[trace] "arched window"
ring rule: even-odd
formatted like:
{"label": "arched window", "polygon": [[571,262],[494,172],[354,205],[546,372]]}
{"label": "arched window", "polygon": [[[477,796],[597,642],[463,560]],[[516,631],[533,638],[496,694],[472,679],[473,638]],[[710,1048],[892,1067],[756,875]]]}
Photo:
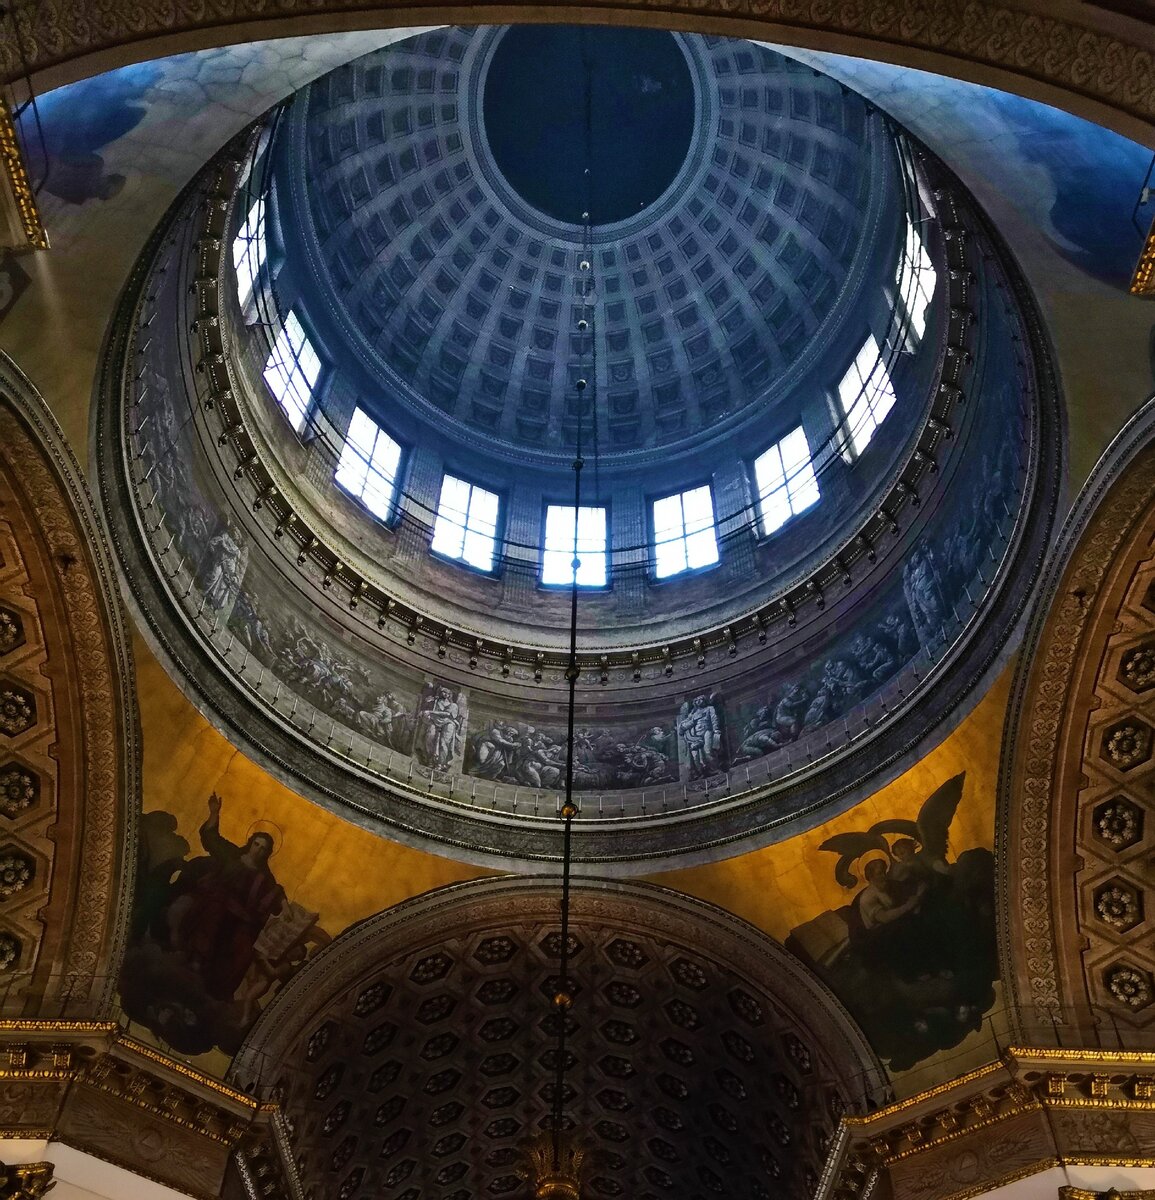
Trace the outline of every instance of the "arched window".
{"label": "arched window", "polygon": [[902,306],[908,322],[909,343],[911,350],[920,342],[925,332],[928,312],[933,296],[937,280],[937,273],[920,233],[908,218],[903,251],[896,271],[896,284]]}
{"label": "arched window", "polygon": [[308,423],[313,395],[320,373],[321,363],[296,314],[290,310],[278,334],[264,369],[263,378],[274,398],[286,414],[295,430],[301,434]]}
{"label": "arched window", "polygon": [[575,547],[575,510],[573,506],[548,505],[546,511],[541,571],[541,583],[549,585],[569,585],[573,580],[574,574],[571,564],[575,554],[580,561],[576,582],[582,587],[604,587],[608,580],[607,543],[607,513],[604,507],[581,507],[577,509],[576,542]]}
{"label": "arched window", "polygon": [[863,346],[838,386],[838,398],[845,423],[846,441],[843,448],[844,456],[851,460],[865,449],[879,426],[894,405],[896,397],[886,364],[873,334],[869,334]]}
{"label": "arched window", "polygon": [[264,195],[259,195],[252,204],[245,219],[233,241],[233,261],[238,300],[242,310],[246,309],[254,294],[258,277],[267,257]]}
{"label": "arched window", "polygon": [[480,487],[446,474],[443,479],[434,526],[431,548],[437,554],[462,561],[481,570],[490,571],[494,565],[499,508],[499,496]]}

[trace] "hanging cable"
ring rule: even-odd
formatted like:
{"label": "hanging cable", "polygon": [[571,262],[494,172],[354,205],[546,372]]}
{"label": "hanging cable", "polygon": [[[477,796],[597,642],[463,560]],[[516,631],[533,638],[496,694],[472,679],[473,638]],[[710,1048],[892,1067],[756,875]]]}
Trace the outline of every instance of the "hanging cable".
{"label": "hanging cable", "polygon": [[597,413],[594,398],[597,388],[590,367],[589,347],[593,344],[592,311],[592,248],[591,215],[592,179],[592,71],[583,28],[581,35],[582,57],[585,79],[585,146],[583,228],[581,258],[578,265],[578,330],[582,352],[579,377],[576,381],[577,402],[576,445],[572,468],[574,475],[573,543],[572,547],[568,659],[565,674],[568,687],[567,718],[567,744],[564,799],[559,813],[563,822],[561,921],[558,987],[554,996],[557,1026],[555,1074],[551,1121],[553,1171],[562,1169],[561,1137],[565,1119],[565,1083],[568,1023],[568,1012],[573,1000],[569,977],[569,927],[572,863],[572,826],[578,810],[574,797],[576,687],[580,673],[577,651],[577,632],[580,555],[579,542],[583,463],[583,427],[587,408],[592,418],[596,460]]}

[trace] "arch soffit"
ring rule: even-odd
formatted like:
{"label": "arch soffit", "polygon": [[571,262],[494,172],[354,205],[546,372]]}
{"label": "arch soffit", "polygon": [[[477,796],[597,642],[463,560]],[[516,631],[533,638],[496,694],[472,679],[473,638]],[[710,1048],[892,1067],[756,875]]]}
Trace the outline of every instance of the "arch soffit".
{"label": "arch soffit", "polygon": [[312,0],[306,12],[271,11],[263,0],[237,0],[225,22],[214,5],[200,4],[174,7],[163,0],[112,0],[95,21],[86,0],[45,0],[17,11],[22,37],[0,41],[0,79],[9,83],[29,72],[41,91],[138,61],[252,40],[386,27],[591,19],[604,23],[657,27],[748,38],[887,61],[1009,91],[1057,106],[1141,142],[1155,144],[1155,90],[1152,86],[1155,33],[1149,24],[1090,7],[1081,10],[1082,24],[1023,8],[973,0],[966,4],[919,4],[912,0],[862,5],[829,5],[820,0],[781,0],[770,6],[755,0],[694,0],[688,5],[653,4],[643,0],[621,0],[597,10],[505,0],[439,7],[402,4],[385,7],[371,0]]}
{"label": "arch soffit", "polygon": [[[387,962],[439,944],[458,930],[501,932],[514,924],[529,922],[555,923],[559,917],[557,877],[499,876],[453,884],[405,901],[351,927],[308,963],[276,994],[242,1045],[232,1065],[229,1078],[242,1087],[251,1087],[266,1074],[265,1064],[281,1061],[311,1022]],[[571,919],[574,925],[612,925],[614,932],[643,934],[702,951],[741,974],[776,1002],[787,1021],[809,1032],[841,1079],[861,1079],[878,1103],[885,1088],[885,1074],[867,1040],[840,1002],[802,963],[766,934],[721,908],[654,884],[583,878],[572,882]]]}
{"label": "arch soffit", "polygon": [[[1003,977],[1011,984],[1024,1035],[1070,1022],[1087,1028],[1117,1024],[1155,1025],[1155,962],[1150,961],[1150,922],[1142,917],[1155,820],[1149,799],[1155,775],[1155,732],[1151,728],[1152,660],[1155,644],[1155,396],[1137,411],[1105,452],[1078,498],[1043,575],[1014,682],[1003,743],[997,820]],[[1123,988],[1111,984],[1118,971],[1130,972]]]}
{"label": "arch soffit", "polygon": [[9,1014],[98,1018],[112,1011],[114,973],[125,935],[134,872],[136,817],[139,810],[139,736],[130,635],[121,608],[112,556],[80,468],[43,399],[10,359],[0,352],[0,676],[6,700],[0,719],[0,852],[8,868],[0,895],[0,970],[10,979],[3,1006]]}

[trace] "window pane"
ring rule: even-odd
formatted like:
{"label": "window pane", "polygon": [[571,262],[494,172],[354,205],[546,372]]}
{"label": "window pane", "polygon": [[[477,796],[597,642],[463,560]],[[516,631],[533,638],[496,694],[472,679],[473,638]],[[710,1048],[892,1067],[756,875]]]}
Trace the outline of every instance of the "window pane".
{"label": "window pane", "polygon": [[712,528],[687,535],[686,541],[686,556],[688,567],[692,569],[704,567],[717,562],[719,558],[716,537]]}
{"label": "window pane", "polygon": [[927,314],[937,281],[937,274],[920,232],[908,221],[903,252],[898,264],[897,279],[901,302],[909,323],[911,334],[916,341],[920,341],[925,331],[927,320]]}
{"label": "window pane", "polygon": [[255,281],[266,258],[264,207],[263,198],[258,197],[251,206],[245,220],[233,241],[233,264],[239,303],[243,309],[252,297]]}
{"label": "window pane", "polygon": [[656,539],[662,541],[669,537],[680,537],[683,531],[681,496],[676,495],[656,501],[653,506],[653,514]]}
{"label": "window pane", "polygon": [[655,574],[659,579],[685,570],[708,566],[718,561],[718,556],[711,490],[708,485],[677,495],[653,501],[654,547]]}
{"label": "window pane", "polygon": [[[572,562],[575,547],[574,510],[572,506],[547,506],[541,577],[543,583],[559,585],[571,583],[573,578]],[[582,506],[578,511],[576,552],[580,562],[577,574],[577,584],[589,587],[604,586],[607,580],[606,545],[606,509]]]}
{"label": "window pane", "polygon": [[838,391],[840,405],[844,414],[844,427],[854,454],[860,453],[869,443],[880,423],[895,404],[895,394],[886,364],[883,360],[876,339],[870,334],[851,367],[840,383]]}
{"label": "window pane", "polygon": [[358,408],[353,413],[335,474],[336,482],[380,518],[387,519],[391,511],[400,459],[400,446],[362,410]]}
{"label": "window pane", "polygon": [[462,560],[482,570],[492,570],[494,560],[499,498],[494,494],[445,474],[442,484],[431,546],[436,553]]}
{"label": "window pane", "polygon": [[686,532],[689,534],[707,529],[713,525],[713,505],[709,487],[703,487],[684,493],[682,497]]}
{"label": "window pane", "polygon": [[496,533],[498,509],[498,499],[496,495],[475,486],[471,490],[467,527],[474,531],[490,534]]}
{"label": "window pane", "polygon": [[[294,429],[301,434],[307,424],[312,396],[320,371],[320,361],[308,340],[295,313],[290,311],[277,336],[263,372],[263,377],[271,393],[288,417]],[[301,360],[307,361],[307,371],[302,371]]]}
{"label": "window pane", "polygon": [[766,536],[779,528],[792,516],[804,510],[820,498],[817,480],[804,430],[799,426],[762,454],[755,462],[755,477],[758,490],[763,532]]}
{"label": "window pane", "polygon": [[491,570],[493,565],[494,539],[490,534],[467,530],[464,536],[461,558],[471,565],[483,570]]}

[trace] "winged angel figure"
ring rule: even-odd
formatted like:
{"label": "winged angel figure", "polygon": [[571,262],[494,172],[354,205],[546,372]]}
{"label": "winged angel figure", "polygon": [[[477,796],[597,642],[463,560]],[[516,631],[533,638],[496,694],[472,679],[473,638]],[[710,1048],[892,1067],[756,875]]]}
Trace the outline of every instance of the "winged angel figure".
{"label": "winged angel figure", "polygon": [[954,1046],[979,1024],[994,1000],[993,983],[998,974],[995,942],[993,855],[986,848],[969,848],[951,858],[949,832],[964,793],[965,771],[944,782],[923,803],[915,820],[895,818],[878,821],[865,830],[833,835],[819,849],[838,855],[833,877],[844,889],[858,889],[846,906],[823,913],[792,931],[786,945],[814,968],[857,1018],[879,1052],[898,1071],[939,1050]]}
{"label": "winged angel figure", "polygon": [[[909,870],[925,870],[948,876],[951,868],[947,862],[949,829],[962,796],[965,771],[948,780],[933,792],[921,807],[917,819],[890,819],[877,822],[864,832],[850,832],[833,836],[821,844],[820,850],[836,852],[839,856],[834,877],[843,887],[852,888],[859,882],[852,869],[859,859],[872,852],[884,853],[891,864],[918,863]],[[887,842],[887,835],[901,835],[892,843]]]}

